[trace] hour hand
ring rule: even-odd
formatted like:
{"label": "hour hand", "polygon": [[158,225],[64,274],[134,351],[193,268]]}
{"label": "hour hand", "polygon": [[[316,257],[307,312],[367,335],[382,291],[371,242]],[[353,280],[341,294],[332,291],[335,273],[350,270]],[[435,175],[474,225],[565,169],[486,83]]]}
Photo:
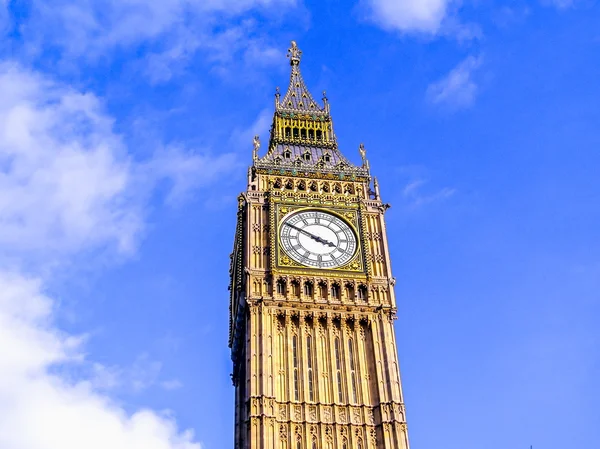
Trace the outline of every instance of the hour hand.
{"label": "hour hand", "polygon": [[317,241],[321,243],[325,244],[332,247],[335,247],[336,245],[320,237],[316,236],[312,237]]}

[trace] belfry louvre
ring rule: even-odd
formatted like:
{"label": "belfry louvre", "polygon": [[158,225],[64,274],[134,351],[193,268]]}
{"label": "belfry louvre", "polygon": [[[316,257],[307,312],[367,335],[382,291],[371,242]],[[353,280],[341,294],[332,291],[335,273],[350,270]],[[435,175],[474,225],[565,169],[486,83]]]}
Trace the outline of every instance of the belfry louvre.
{"label": "belfry louvre", "polygon": [[253,163],[249,170],[247,191],[238,197],[237,225],[231,262],[230,343],[233,365],[232,379],[235,387],[235,449],[408,449],[409,445],[393,324],[396,306],[384,214],[388,206],[381,201],[377,178],[372,179],[364,145],[358,147],[363,164],[355,166],[342,155],[338,147],[327,97],[322,104],[316,102],[304,83],[300,70],[301,52],[293,41],[288,53],[291,67],[290,83],[285,94],[276,93],[274,114],[268,146],[262,157],[258,135],[254,140]]}

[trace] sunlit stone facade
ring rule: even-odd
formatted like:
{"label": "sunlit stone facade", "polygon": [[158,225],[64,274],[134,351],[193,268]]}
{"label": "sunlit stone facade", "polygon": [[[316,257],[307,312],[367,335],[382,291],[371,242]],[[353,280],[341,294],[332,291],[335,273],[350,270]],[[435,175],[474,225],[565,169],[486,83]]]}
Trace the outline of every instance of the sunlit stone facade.
{"label": "sunlit stone facade", "polygon": [[360,144],[361,166],[352,165],[339,151],[326,96],[319,105],[307,89],[300,73],[301,52],[293,41],[288,53],[291,65],[290,85],[284,95],[276,94],[274,118],[266,154],[262,158],[258,136],[254,142],[253,163],[249,170],[247,191],[240,195],[234,246],[231,262],[230,342],[233,364],[232,378],[235,388],[235,449],[409,449],[408,437],[393,324],[396,306],[384,214],[389,206],[381,202],[377,180],[372,178],[364,147]]}

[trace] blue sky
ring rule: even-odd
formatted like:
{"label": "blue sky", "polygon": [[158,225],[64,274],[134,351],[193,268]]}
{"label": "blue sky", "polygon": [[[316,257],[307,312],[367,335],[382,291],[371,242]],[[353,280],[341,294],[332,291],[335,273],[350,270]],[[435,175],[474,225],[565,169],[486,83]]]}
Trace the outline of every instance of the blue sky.
{"label": "blue sky", "polygon": [[244,189],[254,133],[267,142],[275,86],[287,87],[289,66],[284,54],[293,38],[303,51],[302,72],[316,98],[326,89],[343,154],[358,163],[358,144],[364,142],[373,172],[379,179],[384,200],[393,206],[386,214],[399,307],[396,327],[412,448],[430,449],[600,448],[599,378],[600,374],[600,179],[600,10],[596,2],[584,0],[525,1],[367,0],[326,2],[304,0],[20,1],[3,0],[0,9],[0,261],[0,447],[10,449],[135,449],[219,449],[232,447],[233,403],[228,347],[228,266],[233,236],[237,195]]}

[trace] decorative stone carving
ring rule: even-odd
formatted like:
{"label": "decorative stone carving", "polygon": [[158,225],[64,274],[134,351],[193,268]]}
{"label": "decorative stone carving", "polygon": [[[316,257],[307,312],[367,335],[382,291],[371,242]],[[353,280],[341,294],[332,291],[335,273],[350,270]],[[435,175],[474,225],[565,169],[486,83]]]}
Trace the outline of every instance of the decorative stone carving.
{"label": "decorative stone carving", "polygon": [[359,408],[353,408],[353,412],[352,410],[353,416],[353,423],[355,424],[359,424],[362,422],[360,410]]}
{"label": "decorative stone carving", "polygon": [[375,423],[373,411],[370,409],[368,410],[367,411],[367,423],[370,425],[374,425]]}
{"label": "decorative stone carving", "polygon": [[300,405],[296,405],[295,407],[294,405],[294,419],[297,421],[301,421],[302,419],[302,410]]}
{"label": "decorative stone carving", "polygon": [[329,406],[325,406],[323,409],[323,417],[325,422],[331,422],[332,420],[332,414],[331,407]]}

